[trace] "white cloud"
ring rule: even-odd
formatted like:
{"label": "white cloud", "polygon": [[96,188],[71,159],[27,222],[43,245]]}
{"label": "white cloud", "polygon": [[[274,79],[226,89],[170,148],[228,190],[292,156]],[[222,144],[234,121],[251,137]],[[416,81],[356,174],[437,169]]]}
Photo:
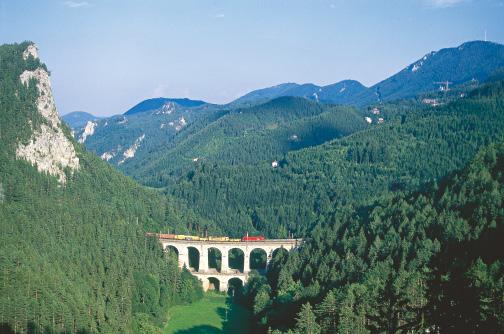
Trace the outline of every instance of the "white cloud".
{"label": "white cloud", "polygon": [[66,1],[62,2],[63,5],[70,8],[84,8],[91,7],[92,5],[92,4],[86,1],[76,1],[68,0],[70,1]]}
{"label": "white cloud", "polygon": [[224,13],[221,13],[217,14],[213,17],[216,18],[224,18],[225,16],[225,14]]}
{"label": "white cloud", "polygon": [[429,5],[434,8],[444,8],[453,7],[463,2],[468,1],[466,0],[427,0],[428,5]]}

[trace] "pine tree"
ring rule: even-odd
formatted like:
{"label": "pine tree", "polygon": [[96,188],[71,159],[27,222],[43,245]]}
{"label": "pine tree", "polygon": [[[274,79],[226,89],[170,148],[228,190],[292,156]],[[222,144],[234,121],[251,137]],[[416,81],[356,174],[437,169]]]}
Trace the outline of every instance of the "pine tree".
{"label": "pine tree", "polygon": [[309,302],[304,304],[303,304],[296,320],[296,328],[299,333],[304,334],[317,334],[321,333],[321,327],[317,324],[316,317]]}

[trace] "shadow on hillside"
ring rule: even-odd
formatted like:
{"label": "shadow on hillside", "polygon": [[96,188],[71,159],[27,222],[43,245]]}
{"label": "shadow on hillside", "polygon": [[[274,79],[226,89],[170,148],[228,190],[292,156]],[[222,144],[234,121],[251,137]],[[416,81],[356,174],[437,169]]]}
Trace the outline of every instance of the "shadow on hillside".
{"label": "shadow on hillside", "polygon": [[201,326],[196,326],[188,329],[175,331],[175,334],[219,334],[223,333],[217,328],[212,326],[206,325],[199,325]]}
{"label": "shadow on hillside", "polygon": [[248,333],[248,326],[250,323],[250,316],[247,310],[242,306],[233,302],[230,296],[226,301],[226,308],[221,307],[217,309],[218,314],[222,320],[222,333],[227,334],[241,333],[242,334]]}

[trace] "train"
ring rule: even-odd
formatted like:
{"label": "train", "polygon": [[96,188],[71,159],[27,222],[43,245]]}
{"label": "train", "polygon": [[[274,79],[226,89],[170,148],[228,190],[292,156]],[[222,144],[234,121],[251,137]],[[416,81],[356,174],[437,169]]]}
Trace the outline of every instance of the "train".
{"label": "train", "polygon": [[188,240],[189,241],[208,241],[231,242],[245,242],[262,241],[267,239],[263,236],[248,236],[248,234],[240,239],[241,238],[231,238],[223,236],[220,237],[214,236],[203,237],[191,235],[170,234],[158,233],[146,233],[146,236],[150,236],[155,237],[162,239]]}
{"label": "train", "polygon": [[250,236],[246,235],[240,240],[245,242],[254,241],[261,241],[265,240],[265,237],[263,236]]}

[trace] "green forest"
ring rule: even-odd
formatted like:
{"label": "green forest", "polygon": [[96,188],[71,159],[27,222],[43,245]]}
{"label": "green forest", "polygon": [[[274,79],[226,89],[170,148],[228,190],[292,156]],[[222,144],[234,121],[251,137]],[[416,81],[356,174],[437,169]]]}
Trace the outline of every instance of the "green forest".
{"label": "green forest", "polygon": [[259,328],[275,328],[293,333],[421,333],[427,332],[456,333],[500,333],[504,331],[504,264],[501,244],[504,239],[504,178],[504,144],[497,144],[483,149],[466,168],[418,192],[401,192],[388,199],[380,199],[365,207],[342,206],[337,209],[325,223],[318,224],[313,230],[305,246],[287,258],[279,256],[275,259],[267,278],[256,276],[248,282],[243,300],[254,312]]}
{"label": "green forest", "polygon": [[[132,160],[117,168],[98,158],[107,140],[97,135],[84,145],[77,143],[65,125],[60,128],[75,148],[81,165],[77,171],[66,170],[67,183],[61,184],[56,177],[40,172],[29,162],[16,158],[16,149],[46,122],[35,107],[39,92],[33,79],[27,87],[18,79],[23,71],[47,67],[36,58],[21,56],[30,42],[0,46],[0,328],[1,333],[159,333],[166,325],[168,308],[202,299],[202,284],[186,269],[178,270],[177,259],[162,250],[157,240],[145,236],[146,231],[241,237],[247,233],[272,238],[300,237],[306,242],[292,253],[276,252],[265,276],[254,271],[235,301],[250,310],[254,318],[254,333],[504,333],[504,254],[500,251],[504,236],[504,126],[504,83],[498,75],[483,85],[468,84],[447,93],[431,93],[442,102],[434,108],[421,102],[426,95],[360,107],[326,105],[297,97],[282,97],[247,107],[213,106],[188,112],[189,125],[157,142],[151,140]],[[130,128],[110,124],[114,145],[124,145],[150,128],[162,139],[160,124],[143,119]]]}
{"label": "green forest", "polygon": [[[415,190],[465,166],[481,148],[504,138],[503,122],[504,90],[501,81],[474,90],[466,97],[436,108],[427,108],[414,101],[404,101],[379,106],[386,123],[370,126],[338,139],[304,149],[288,151],[285,155],[276,154],[263,161],[251,162],[244,156],[257,155],[267,156],[263,149],[268,150],[269,146],[258,145],[248,150],[244,144],[241,151],[230,145],[219,151],[222,156],[229,149],[235,153],[233,163],[225,158],[203,160],[186,168],[184,174],[168,173],[169,167],[137,168],[132,174],[141,183],[152,184],[144,175],[167,175],[157,179],[165,188],[165,193],[180,199],[204,217],[219,223],[224,232],[238,237],[246,233],[264,233],[269,237],[285,237],[291,233],[300,237],[318,223],[324,221],[337,204],[367,205],[379,196],[389,196],[398,191]],[[270,162],[274,159],[279,160],[279,167],[273,169]],[[169,159],[182,161],[182,155],[173,155]]]}
{"label": "green forest", "polygon": [[[150,238],[145,238],[145,232],[171,227],[183,231],[198,222],[203,225],[207,223],[175,200],[171,200],[155,191],[146,189],[120,173],[74,142],[80,161],[80,170],[68,175],[69,180],[63,187],[55,177],[40,173],[26,161],[16,159],[15,152],[17,143],[27,140],[31,135],[30,123],[36,128],[44,121],[35,107],[37,92],[35,85],[23,86],[19,79],[21,72],[45,65],[30,56],[25,62],[21,55],[29,43],[0,46],[0,232],[0,333],[10,328],[17,333],[157,333],[162,326],[169,306],[198,299],[202,294],[200,283],[186,271],[179,272],[176,259],[165,257],[159,244]],[[71,138],[68,128],[64,128],[67,137]]]}

